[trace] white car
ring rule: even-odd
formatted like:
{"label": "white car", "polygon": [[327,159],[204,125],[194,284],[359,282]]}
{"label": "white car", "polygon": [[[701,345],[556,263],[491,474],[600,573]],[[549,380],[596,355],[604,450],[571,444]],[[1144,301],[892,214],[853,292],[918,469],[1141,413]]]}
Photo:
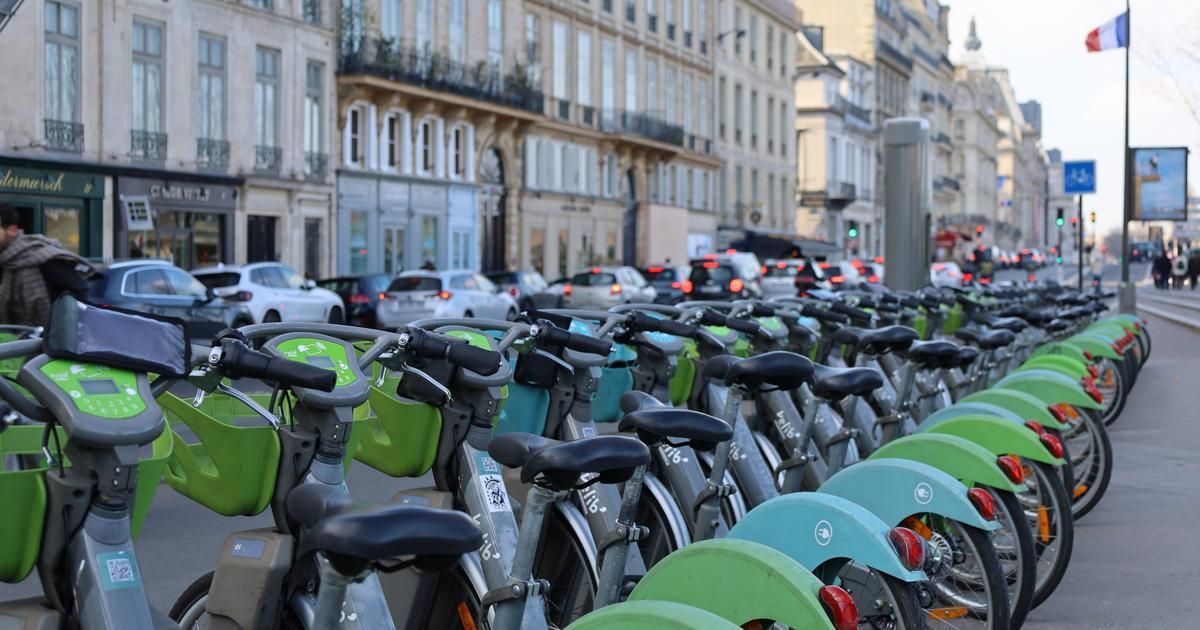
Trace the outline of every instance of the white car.
{"label": "white car", "polygon": [[594,267],[576,274],[563,288],[563,303],[565,308],[589,308],[606,309],[619,304],[632,303],[653,303],[657,296],[657,290],[633,267],[622,266],[618,267]]}
{"label": "white car", "polygon": [[520,310],[514,299],[481,274],[470,271],[410,271],[399,274],[388,287],[377,309],[377,317],[380,328],[394,329],[419,319],[430,318],[454,318],[473,317],[498,320],[513,320]]}
{"label": "white car", "polygon": [[936,262],[931,265],[930,272],[930,281],[933,286],[938,287],[952,287],[961,288],[963,284],[963,273],[960,267],[954,262]]}
{"label": "white car", "polygon": [[222,265],[193,271],[193,275],[227,302],[242,303],[248,308],[255,323],[290,321],[343,323],[345,319],[345,307],[341,297],[335,292],[317,287],[314,281],[306,280],[290,267],[275,261],[242,265]]}

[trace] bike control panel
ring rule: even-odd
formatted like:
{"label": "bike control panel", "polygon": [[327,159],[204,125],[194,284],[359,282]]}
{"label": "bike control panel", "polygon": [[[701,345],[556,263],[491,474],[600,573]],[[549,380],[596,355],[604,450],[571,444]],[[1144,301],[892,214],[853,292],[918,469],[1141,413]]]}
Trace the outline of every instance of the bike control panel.
{"label": "bike control panel", "polygon": [[32,393],[40,404],[47,408],[67,432],[70,439],[100,446],[111,446],[131,444],[147,444],[162,432],[164,416],[154,400],[146,375],[113,366],[62,359],[55,359],[42,355],[29,360],[22,368],[17,381]]}
{"label": "bike control panel", "polygon": [[129,418],[145,411],[147,406],[138,393],[136,374],[126,370],[108,366],[75,362],[63,359],[54,359],[41,366],[40,370],[54,385],[68,396],[79,411],[102,418],[113,419]]}

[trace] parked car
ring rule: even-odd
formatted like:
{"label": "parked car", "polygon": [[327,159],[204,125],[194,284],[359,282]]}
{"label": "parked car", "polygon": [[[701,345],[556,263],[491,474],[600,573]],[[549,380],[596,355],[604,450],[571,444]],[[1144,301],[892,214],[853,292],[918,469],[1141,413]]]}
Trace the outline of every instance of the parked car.
{"label": "parked car", "polygon": [[937,287],[962,287],[964,274],[958,264],[954,262],[946,261],[948,262],[936,262],[931,265],[930,270],[930,283]]}
{"label": "parked car", "polygon": [[519,312],[539,309],[560,308],[562,303],[561,294],[549,290],[550,285],[540,273],[535,270],[519,270],[487,273],[486,277],[510,295],[517,303]]}
{"label": "parked car", "polygon": [[377,327],[377,308],[391,280],[388,274],[379,273],[322,279],[316,282],[319,287],[335,292],[341,297],[346,309],[346,324],[372,328]]}
{"label": "parked car", "polygon": [[831,286],[834,290],[843,289],[856,289],[867,283],[866,279],[850,261],[842,261],[840,262],[825,262],[818,264],[826,275]]}
{"label": "parked car", "polygon": [[657,296],[657,291],[635,268],[627,266],[618,267],[593,267],[586,271],[575,274],[563,287],[563,302],[565,308],[595,308],[606,309],[617,304],[628,303],[653,303]]}
{"label": "parked car", "polygon": [[380,328],[393,329],[419,319],[435,317],[444,318],[476,317],[486,319],[512,320],[518,315],[518,304],[507,292],[503,292],[483,275],[469,271],[408,271],[400,274],[389,284],[377,312]]}
{"label": "parked car", "polygon": [[709,255],[705,258],[721,260],[729,260],[738,267],[740,276],[747,285],[750,295],[754,297],[759,297],[763,296],[761,263],[758,257],[750,252],[741,252],[734,250],[727,250],[725,254],[717,255]]}
{"label": "parked car", "polygon": [[690,271],[690,267],[686,266],[656,265],[651,265],[640,271],[643,276],[655,289],[657,293],[655,303],[671,305],[676,304],[684,300],[688,292]]}
{"label": "parked car", "polygon": [[711,300],[742,299],[761,296],[761,286],[753,279],[761,275],[761,269],[756,266],[753,275],[749,274],[745,266],[729,256],[710,256],[691,261],[690,277],[692,290],[689,294],[690,300]]}
{"label": "parked car", "polygon": [[306,280],[289,266],[274,261],[242,265],[221,265],[194,271],[193,275],[224,299],[245,304],[251,313],[255,323],[288,321],[344,323],[346,310],[341,297],[335,292],[317,287],[314,281]]}
{"label": "parked car", "polygon": [[796,295],[797,291],[796,279],[801,270],[809,264],[805,259],[785,259],[781,260],[767,259],[763,264],[760,270],[762,276],[761,285],[764,298],[770,298]]}
{"label": "parked car", "polygon": [[239,327],[253,323],[251,313],[244,305],[230,302],[218,297],[207,287],[189,273],[167,261],[141,259],[117,262],[99,269],[90,281],[89,299],[96,303],[150,314],[174,317],[184,320],[187,333],[199,343],[212,338],[215,334],[228,327]]}
{"label": "parked car", "polygon": [[849,262],[860,275],[863,281],[868,284],[882,284],[884,276],[884,268],[882,264],[874,262],[870,260],[854,259]]}

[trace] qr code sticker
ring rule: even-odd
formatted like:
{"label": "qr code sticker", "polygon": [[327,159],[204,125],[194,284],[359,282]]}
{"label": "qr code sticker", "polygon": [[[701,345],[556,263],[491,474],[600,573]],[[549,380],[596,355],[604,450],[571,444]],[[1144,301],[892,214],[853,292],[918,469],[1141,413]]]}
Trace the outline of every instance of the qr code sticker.
{"label": "qr code sticker", "polygon": [[132,562],[129,558],[111,558],[106,560],[106,564],[109,580],[112,583],[117,584],[134,582],[136,579]]}
{"label": "qr code sticker", "polygon": [[503,479],[500,475],[481,475],[480,479],[483,488],[485,501],[490,512],[494,512],[511,511],[506,489]]}

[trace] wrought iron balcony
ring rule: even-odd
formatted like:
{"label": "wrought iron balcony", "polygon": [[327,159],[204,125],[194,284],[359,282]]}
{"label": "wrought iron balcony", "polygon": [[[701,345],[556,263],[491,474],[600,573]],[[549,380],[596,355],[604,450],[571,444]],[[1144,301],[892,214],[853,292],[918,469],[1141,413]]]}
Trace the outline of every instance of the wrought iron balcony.
{"label": "wrought iron balcony", "polygon": [[881,56],[888,59],[893,63],[911,72],[913,67],[913,62],[911,57],[905,54],[895,47],[880,39],[877,42],[877,52],[881,53]]}
{"label": "wrought iron balcony", "polygon": [[280,147],[257,145],[255,147],[255,156],[254,171],[266,174],[279,174],[282,160],[282,150]]}
{"label": "wrought iron balcony", "polygon": [[224,169],[228,167],[230,158],[230,145],[228,141],[204,138],[197,138],[197,153],[196,161],[199,168],[218,169]]}
{"label": "wrought iron balcony", "polygon": [[140,130],[131,130],[131,156],[135,159],[149,161],[164,161],[166,158],[168,142],[168,136],[164,133]]}
{"label": "wrought iron balcony", "polygon": [[305,152],[305,162],[304,175],[306,179],[316,181],[321,181],[325,179],[328,167],[328,155],[323,153]]}
{"label": "wrought iron balcony", "polygon": [[78,153],[82,153],[84,140],[84,125],[80,123],[48,119],[44,119],[45,144],[48,149]]}
{"label": "wrought iron balcony", "polygon": [[404,46],[400,41],[388,38],[379,39],[343,40],[339,57],[339,75],[365,74],[428,89],[445,92],[540,114],[544,113],[545,103],[543,94],[524,67],[517,67],[503,76],[496,67],[484,61],[471,65],[454,62],[443,52]]}
{"label": "wrought iron balcony", "polygon": [[608,133],[620,133],[639,136],[652,140],[682,147],[686,145],[683,127],[667,123],[654,112],[649,113],[620,110],[606,110],[601,113],[600,122],[601,131]]}

